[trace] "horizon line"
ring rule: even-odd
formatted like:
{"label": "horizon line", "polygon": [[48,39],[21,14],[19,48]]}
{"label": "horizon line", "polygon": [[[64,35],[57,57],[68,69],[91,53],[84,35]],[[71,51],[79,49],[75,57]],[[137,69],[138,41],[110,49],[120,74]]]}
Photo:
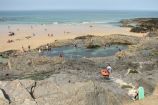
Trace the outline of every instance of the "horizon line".
{"label": "horizon line", "polygon": [[149,11],[154,12],[158,12],[158,10],[147,10],[143,9],[145,10],[141,9],[138,10],[134,9],[125,9],[127,10],[121,9],[36,9],[28,10],[30,9],[26,9],[22,10],[0,10],[1,11],[141,11],[139,12],[143,11],[147,11],[151,12]]}

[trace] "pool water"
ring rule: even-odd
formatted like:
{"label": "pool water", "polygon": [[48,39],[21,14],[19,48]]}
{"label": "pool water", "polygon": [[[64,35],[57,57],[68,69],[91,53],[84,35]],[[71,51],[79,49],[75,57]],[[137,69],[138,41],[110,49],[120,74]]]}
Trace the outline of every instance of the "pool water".
{"label": "pool water", "polygon": [[112,45],[109,47],[104,47],[93,49],[80,48],[76,48],[72,46],[67,46],[55,48],[52,48],[51,51],[45,51],[41,54],[43,55],[50,56],[59,56],[61,54],[65,55],[64,56],[64,57],[73,58],[77,58],[88,57],[86,58],[93,57],[103,57],[115,55],[115,53],[119,52],[119,50],[122,50],[127,49],[127,45]]}

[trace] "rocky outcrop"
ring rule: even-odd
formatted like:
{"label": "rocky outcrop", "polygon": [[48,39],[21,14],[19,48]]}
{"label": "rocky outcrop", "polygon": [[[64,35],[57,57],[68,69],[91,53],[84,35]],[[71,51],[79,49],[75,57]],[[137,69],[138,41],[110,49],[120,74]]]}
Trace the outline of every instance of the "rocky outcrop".
{"label": "rocky outcrop", "polygon": [[147,35],[147,37],[158,37],[158,32],[149,32]]}
{"label": "rocky outcrop", "polygon": [[149,96],[151,97],[146,97],[146,99],[145,100],[141,100],[130,103],[124,105],[158,105],[158,98],[157,100],[158,97],[154,96]]}
{"label": "rocky outcrop", "polygon": [[5,91],[2,89],[0,89],[0,105],[9,105],[9,101],[7,100],[4,94],[5,94]]}
{"label": "rocky outcrop", "polygon": [[129,27],[130,25],[131,29],[131,32],[144,33],[154,31],[152,32],[157,31],[158,25],[158,18],[136,18],[134,19],[125,19],[119,22],[123,25],[120,26]]}
{"label": "rocky outcrop", "polygon": [[98,45],[88,45],[87,48],[90,49],[95,49],[101,47]]}
{"label": "rocky outcrop", "polygon": [[4,58],[9,58],[9,56],[17,56],[17,53],[20,51],[16,50],[8,50],[10,51],[0,52],[0,56]]}
{"label": "rocky outcrop", "polygon": [[[121,98],[119,98],[124,96],[118,96],[110,90],[107,89],[96,83],[92,81],[80,82],[71,83],[71,82],[63,80],[55,83],[52,81],[48,80],[46,81],[41,81],[37,83],[39,85],[35,88],[34,95],[36,98],[37,103],[40,105],[48,104],[49,105],[55,104],[56,105],[121,105],[122,103]],[[73,80],[69,80],[71,81],[73,82]],[[40,91],[43,90],[42,92]],[[65,83],[66,82],[68,83]]]}
{"label": "rocky outcrop", "polygon": [[138,37],[123,35],[113,34],[115,35],[109,35],[111,36],[104,37],[106,42],[108,43],[115,44],[119,44],[132,45],[138,44],[140,40],[140,38]]}
{"label": "rocky outcrop", "polygon": [[148,29],[143,27],[137,26],[136,27],[132,27],[130,31],[131,32],[141,33],[145,33],[149,31]]}
{"label": "rocky outcrop", "polygon": [[[117,44],[130,45],[137,44],[140,40],[140,38],[138,37],[124,35],[114,34],[115,35],[101,36],[97,36],[89,35],[76,37],[75,39],[71,39],[67,40],[57,41],[53,43],[49,44],[49,47],[52,48],[63,46],[68,46],[81,47],[88,48],[86,47],[90,46],[89,48],[103,47],[107,44]],[[42,46],[36,49],[46,50],[46,46],[48,45],[44,45],[45,46]]]}
{"label": "rocky outcrop", "polygon": [[37,54],[29,54],[25,53],[25,55],[20,55],[17,57],[10,57],[10,62],[11,68],[10,70],[6,70],[0,71],[1,72],[0,77],[1,80],[13,80],[18,78],[20,79],[24,79],[28,78],[36,80],[39,80],[47,78],[53,74],[59,74],[62,72],[64,72],[76,74],[80,74],[84,73],[83,77],[84,76],[87,77],[84,75],[89,75],[97,70],[98,70],[98,68],[93,61],[91,61],[87,59],[68,59],[59,57],[55,57],[49,58],[51,57],[40,56]]}
{"label": "rocky outcrop", "polygon": [[15,80],[15,81],[2,82],[0,85],[0,86],[6,93],[8,97],[8,99],[11,105],[27,105],[29,104],[33,105],[37,105],[36,104],[28,91],[19,80]]}
{"label": "rocky outcrop", "polygon": [[90,81],[84,80],[80,81],[79,77],[76,77],[69,74],[59,74],[59,76],[53,76],[47,79],[35,82],[36,81],[30,80],[16,80],[12,81],[0,82],[0,88],[2,88],[5,92],[6,95],[7,93],[8,98],[6,99],[3,92],[0,92],[0,99],[1,105],[123,105],[123,104],[127,98],[126,96],[121,93],[121,89],[120,92],[121,94],[114,92],[116,91],[116,87],[111,88],[105,83],[97,83],[99,82],[88,80]]}
{"label": "rocky outcrop", "polygon": [[154,95],[158,96],[158,84],[157,84],[153,93],[153,95]]}
{"label": "rocky outcrop", "polygon": [[92,35],[88,35],[86,36],[81,36],[74,38],[77,39],[89,39],[96,36]]}

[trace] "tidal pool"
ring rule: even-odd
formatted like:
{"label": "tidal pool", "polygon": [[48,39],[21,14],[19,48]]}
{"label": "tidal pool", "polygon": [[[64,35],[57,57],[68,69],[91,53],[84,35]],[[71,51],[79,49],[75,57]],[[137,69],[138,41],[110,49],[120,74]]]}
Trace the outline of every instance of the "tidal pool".
{"label": "tidal pool", "polygon": [[45,51],[41,54],[43,55],[50,56],[59,56],[61,54],[65,55],[64,56],[64,57],[71,58],[77,58],[88,57],[86,58],[93,57],[103,57],[115,55],[115,53],[119,52],[121,50],[127,49],[128,46],[126,45],[112,45],[109,47],[102,47],[93,49],[81,48],[76,48],[73,46],[66,46],[55,48],[53,48],[49,51]]}

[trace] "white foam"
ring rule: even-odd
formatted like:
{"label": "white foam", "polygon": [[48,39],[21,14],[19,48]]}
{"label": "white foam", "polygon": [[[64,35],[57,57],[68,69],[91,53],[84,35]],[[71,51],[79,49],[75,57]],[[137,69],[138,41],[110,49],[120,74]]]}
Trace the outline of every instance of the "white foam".
{"label": "white foam", "polygon": [[92,23],[99,24],[106,24],[108,22],[101,21],[97,21],[99,22],[94,22]]}
{"label": "white foam", "polygon": [[54,25],[57,25],[59,23],[57,22],[53,22]]}
{"label": "white foam", "polygon": [[82,22],[82,24],[89,24],[89,22]]}

